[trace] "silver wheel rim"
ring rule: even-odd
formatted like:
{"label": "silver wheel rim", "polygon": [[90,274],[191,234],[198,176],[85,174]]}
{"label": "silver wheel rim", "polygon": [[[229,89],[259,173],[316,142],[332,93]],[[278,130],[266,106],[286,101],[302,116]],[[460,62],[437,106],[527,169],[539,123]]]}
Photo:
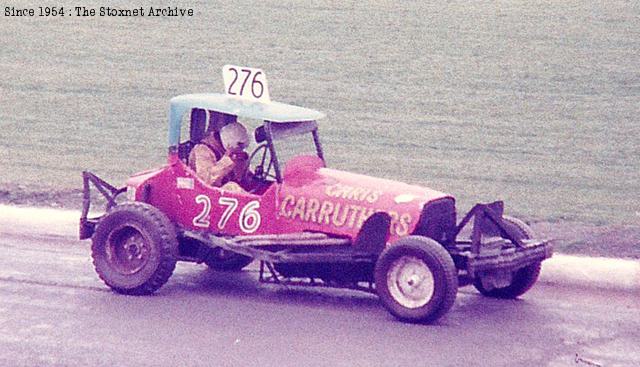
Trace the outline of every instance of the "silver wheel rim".
{"label": "silver wheel rim", "polygon": [[393,262],[387,274],[387,287],[391,295],[398,303],[404,307],[413,309],[421,307],[425,305],[432,299],[434,292],[434,278],[433,274],[427,265],[419,258],[412,256],[402,256]]}

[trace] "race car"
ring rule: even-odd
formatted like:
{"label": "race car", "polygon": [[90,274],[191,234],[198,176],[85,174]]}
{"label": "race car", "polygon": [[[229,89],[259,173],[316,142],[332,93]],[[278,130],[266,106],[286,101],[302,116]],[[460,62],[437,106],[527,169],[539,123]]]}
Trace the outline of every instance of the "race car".
{"label": "race car", "polygon": [[[433,322],[448,312],[453,305],[459,287],[472,284],[483,295],[500,298],[515,298],[529,290],[537,280],[542,262],[553,254],[551,241],[536,239],[530,227],[520,220],[503,215],[503,202],[477,204],[458,222],[454,196],[429,188],[327,168],[317,124],[324,114],[311,109],[271,101],[264,72],[258,69],[228,65],[223,68],[226,92],[181,95],[171,99],[169,114],[169,145],[167,162],[164,166],[135,174],[121,187],[112,186],[91,172],[83,172],[84,198],[79,230],[81,239],[91,239],[95,270],[104,283],[116,292],[131,295],[146,295],[157,291],[171,276],[177,261],[203,262],[218,271],[239,271],[255,260],[259,265],[258,281],[269,283],[346,288],[377,294],[388,311],[398,319],[409,322]],[[189,165],[189,154],[210,129],[220,129],[231,119],[255,119],[260,122],[253,132],[254,145],[249,160],[252,179],[241,191],[233,191],[206,184]],[[107,203],[105,213],[89,217],[92,186],[103,195]],[[183,120],[189,124],[187,136],[181,136]]]}

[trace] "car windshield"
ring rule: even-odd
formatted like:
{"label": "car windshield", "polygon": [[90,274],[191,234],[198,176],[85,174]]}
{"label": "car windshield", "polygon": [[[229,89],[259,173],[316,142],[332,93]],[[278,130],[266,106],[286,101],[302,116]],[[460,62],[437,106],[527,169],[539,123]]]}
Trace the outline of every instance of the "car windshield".
{"label": "car windshield", "polygon": [[267,138],[266,130],[269,130],[277,161],[277,167],[273,166],[268,168],[264,167],[265,171],[270,171],[273,177],[281,180],[281,175],[289,161],[296,156],[305,155],[314,155],[323,158],[322,153],[317,134],[317,123],[314,121],[303,121],[297,122],[276,123],[266,122],[264,127],[262,127],[262,131],[258,131],[257,135],[262,135]]}
{"label": "car windshield", "polygon": [[276,140],[274,141],[274,145],[280,167],[283,172],[287,163],[294,157],[302,155],[317,155],[316,147],[311,133],[303,133],[305,134],[291,136],[284,139]]}

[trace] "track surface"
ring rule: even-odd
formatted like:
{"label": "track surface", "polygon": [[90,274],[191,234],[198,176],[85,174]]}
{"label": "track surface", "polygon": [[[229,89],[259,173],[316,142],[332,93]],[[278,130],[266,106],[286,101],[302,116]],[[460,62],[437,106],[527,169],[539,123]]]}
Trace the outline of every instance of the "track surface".
{"label": "track surface", "polygon": [[201,366],[436,366],[567,366],[571,365],[640,366],[640,322],[638,297],[629,293],[601,292],[555,288],[539,285],[520,300],[504,301],[485,298],[470,288],[462,288],[451,312],[435,325],[409,325],[395,321],[380,305],[376,297],[355,292],[281,287],[258,284],[255,271],[228,274],[211,272],[204,265],[180,264],[167,285],[151,297],[130,297],[113,294],[100,282],[92,268],[88,243],[61,236],[16,235],[0,228],[0,366],[164,366],[168,365]]}

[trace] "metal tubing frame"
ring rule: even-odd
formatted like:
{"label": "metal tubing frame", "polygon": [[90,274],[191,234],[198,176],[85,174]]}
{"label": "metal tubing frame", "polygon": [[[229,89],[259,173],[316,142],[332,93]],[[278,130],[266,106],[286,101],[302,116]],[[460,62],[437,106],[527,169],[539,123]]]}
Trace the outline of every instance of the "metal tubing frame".
{"label": "metal tubing frame", "polygon": [[88,216],[91,204],[91,185],[93,185],[107,201],[106,208],[107,211],[117,204],[115,200],[117,196],[125,192],[126,192],[126,187],[117,188],[100,178],[96,175],[88,171],[82,171],[83,183],[83,195],[82,208],[80,220],[80,239],[89,238],[92,234],[95,223],[90,223]]}
{"label": "metal tubing frame", "polygon": [[90,184],[93,184],[96,188],[103,196],[107,201],[107,210],[116,205],[115,198],[120,194],[126,191],[126,187],[117,188],[100,178],[96,175],[88,171],[82,171],[83,181],[83,206],[81,218],[87,218],[90,205],[90,193],[91,189]]}
{"label": "metal tubing frame", "polygon": [[[499,228],[505,236],[505,238],[509,240],[518,248],[522,248],[527,247],[509,227],[504,225],[501,215],[495,213],[491,206],[494,205],[502,205],[502,202],[498,201],[490,204],[477,204],[467,213],[456,227],[452,238],[454,242],[458,235],[469,222],[474,217],[480,216],[480,221],[488,219]],[[472,254],[478,254],[480,249],[482,229],[477,221],[474,225],[471,238],[472,242]]]}
{"label": "metal tubing frame", "polygon": [[[357,283],[343,284],[321,281],[318,282],[316,278],[311,277],[301,278],[288,278],[278,274],[274,267],[271,263],[264,261],[260,261],[259,276],[259,282],[269,284],[274,284],[288,286],[298,286],[313,287],[332,288],[347,289],[360,291],[373,294],[377,294],[375,284],[372,282],[361,282],[364,283],[368,283],[366,287],[362,286]],[[266,275],[267,271],[269,272],[269,276]],[[299,280],[293,280],[295,279],[301,279]]]}
{"label": "metal tubing frame", "polygon": [[232,252],[251,257],[257,260],[268,263],[372,263],[376,261],[378,255],[356,251],[326,251],[322,252],[314,251],[297,253],[289,251],[292,249],[276,251],[268,250],[265,246],[271,247],[278,246],[293,246],[300,245],[301,248],[312,244],[320,246],[326,243],[326,248],[335,247],[342,245],[346,246],[350,246],[350,241],[346,239],[342,240],[341,244],[335,242],[341,239],[328,237],[324,239],[306,240],[308,239],[292,240],[273,239],[269,244],[263,239],[252,241],[240,241],[224,238],[205,232],[186,230],[182,230],[179,235],[194,239],[211,248],[219,247]]}
{"label": "metal tubing frame", "polygon": [[264,126],[266,135],[267,145],[271,155],[270,167],[272,162],[273,164],[276,176],[277,183],[282,183],[282,177],[279,164],[276,153],[275,148],[273,141],[273,134],[271,128],[271,121],[264,121]]}

